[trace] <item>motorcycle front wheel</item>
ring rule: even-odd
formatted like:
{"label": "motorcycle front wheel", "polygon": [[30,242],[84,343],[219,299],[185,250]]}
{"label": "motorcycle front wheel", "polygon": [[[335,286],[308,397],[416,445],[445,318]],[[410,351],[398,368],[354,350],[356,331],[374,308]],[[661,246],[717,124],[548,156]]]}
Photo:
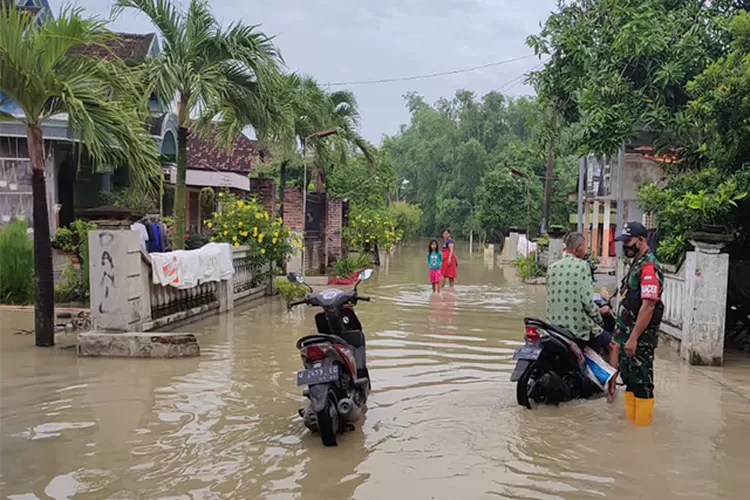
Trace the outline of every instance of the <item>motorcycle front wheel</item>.
{"label": "motorcycle front wheel", "polygon": [[326,405],[321,411],[317,412],[317,418],[320,437],[323,445],[329,447],[333,447],[337,446],[337,434],[340,427],[340,421],[333,394],[329,392],[329,395],[326,401]]}

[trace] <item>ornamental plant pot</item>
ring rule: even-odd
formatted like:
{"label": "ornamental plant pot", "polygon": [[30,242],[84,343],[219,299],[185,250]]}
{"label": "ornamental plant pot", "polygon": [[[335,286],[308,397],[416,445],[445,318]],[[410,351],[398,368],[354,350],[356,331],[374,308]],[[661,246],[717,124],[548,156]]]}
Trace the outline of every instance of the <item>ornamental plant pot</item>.
{"label": "ornamental plant pot", "polygon": [[552,226],[548,232],[550,238],[559,239],[561,239],[566,233],[566,231],[562,228],[558,228],[554,226]]}
{"label": "ornamental plant pot", "polygon": [[726,234],[727,230],[725,226],[721,225],[713,224],[701,223],[700,226],[701,232],[711,234]]}

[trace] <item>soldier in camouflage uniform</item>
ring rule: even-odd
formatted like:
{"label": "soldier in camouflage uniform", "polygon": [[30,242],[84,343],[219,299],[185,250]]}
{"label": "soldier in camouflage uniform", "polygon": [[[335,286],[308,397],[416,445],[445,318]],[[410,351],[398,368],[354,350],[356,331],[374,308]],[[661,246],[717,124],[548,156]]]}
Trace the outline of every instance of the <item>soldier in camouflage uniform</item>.
{"label": "soldier in camouflage uniform", "polygon": [[619,308],[617,319],[618,328],[614,340],[621,345],[619,364],[621,377],[626,387],[625,397],[626,417],[639,425],[651,425],[654,400],[654,382],[653,369],[654,351],[658,343],[658,332],[663,313],[663,305],[661,298],[663,274],[657,259],[650,251],[647,240],[648,234],[644,226],[637,222],[631,222],[626,224],[622,234],[615,239],[623,243],[623,250],[626,257],[633,259],[631,266],[621,285]]}

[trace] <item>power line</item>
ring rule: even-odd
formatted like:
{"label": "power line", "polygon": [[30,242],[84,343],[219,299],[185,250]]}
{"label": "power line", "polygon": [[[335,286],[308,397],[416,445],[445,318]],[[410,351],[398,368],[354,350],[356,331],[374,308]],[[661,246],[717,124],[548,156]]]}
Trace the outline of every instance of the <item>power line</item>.
{"label": "power line", "polygon": [[376,84],[418,80],[451,75],[469,72],[487,68],[489,67],[498,66],[534,57],[536,56],[532,54],[507,60],[499,61],[477,66],[449,71],[403,77],[377,79],[371,80],[352,81],[344,82],[334,82],[326,84],[329,86],[346,86],[355,85]]}
{"label": "power line", "polygon": [[538,64],[525,72],[505,82],[497,91],[499,93],[503,93],[508,91],[514,88],[518,85],[523,82],[528,73],[535,71],[539,69],[544,65],[545,61]]}

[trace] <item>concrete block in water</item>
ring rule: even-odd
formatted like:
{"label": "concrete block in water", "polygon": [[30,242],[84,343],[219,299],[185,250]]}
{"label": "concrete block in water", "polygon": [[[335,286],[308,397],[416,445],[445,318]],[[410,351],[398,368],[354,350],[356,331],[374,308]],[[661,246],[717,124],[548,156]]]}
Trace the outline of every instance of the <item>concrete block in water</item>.
{"label": "concrete block in water", "polygon": [[135,332],[111,333],[94,331],[78,334],[78,356],[85,357],[121,357],[154,358],[192,357],[200,356],[200,349],[195,335],[180,333],[139,333]]}

